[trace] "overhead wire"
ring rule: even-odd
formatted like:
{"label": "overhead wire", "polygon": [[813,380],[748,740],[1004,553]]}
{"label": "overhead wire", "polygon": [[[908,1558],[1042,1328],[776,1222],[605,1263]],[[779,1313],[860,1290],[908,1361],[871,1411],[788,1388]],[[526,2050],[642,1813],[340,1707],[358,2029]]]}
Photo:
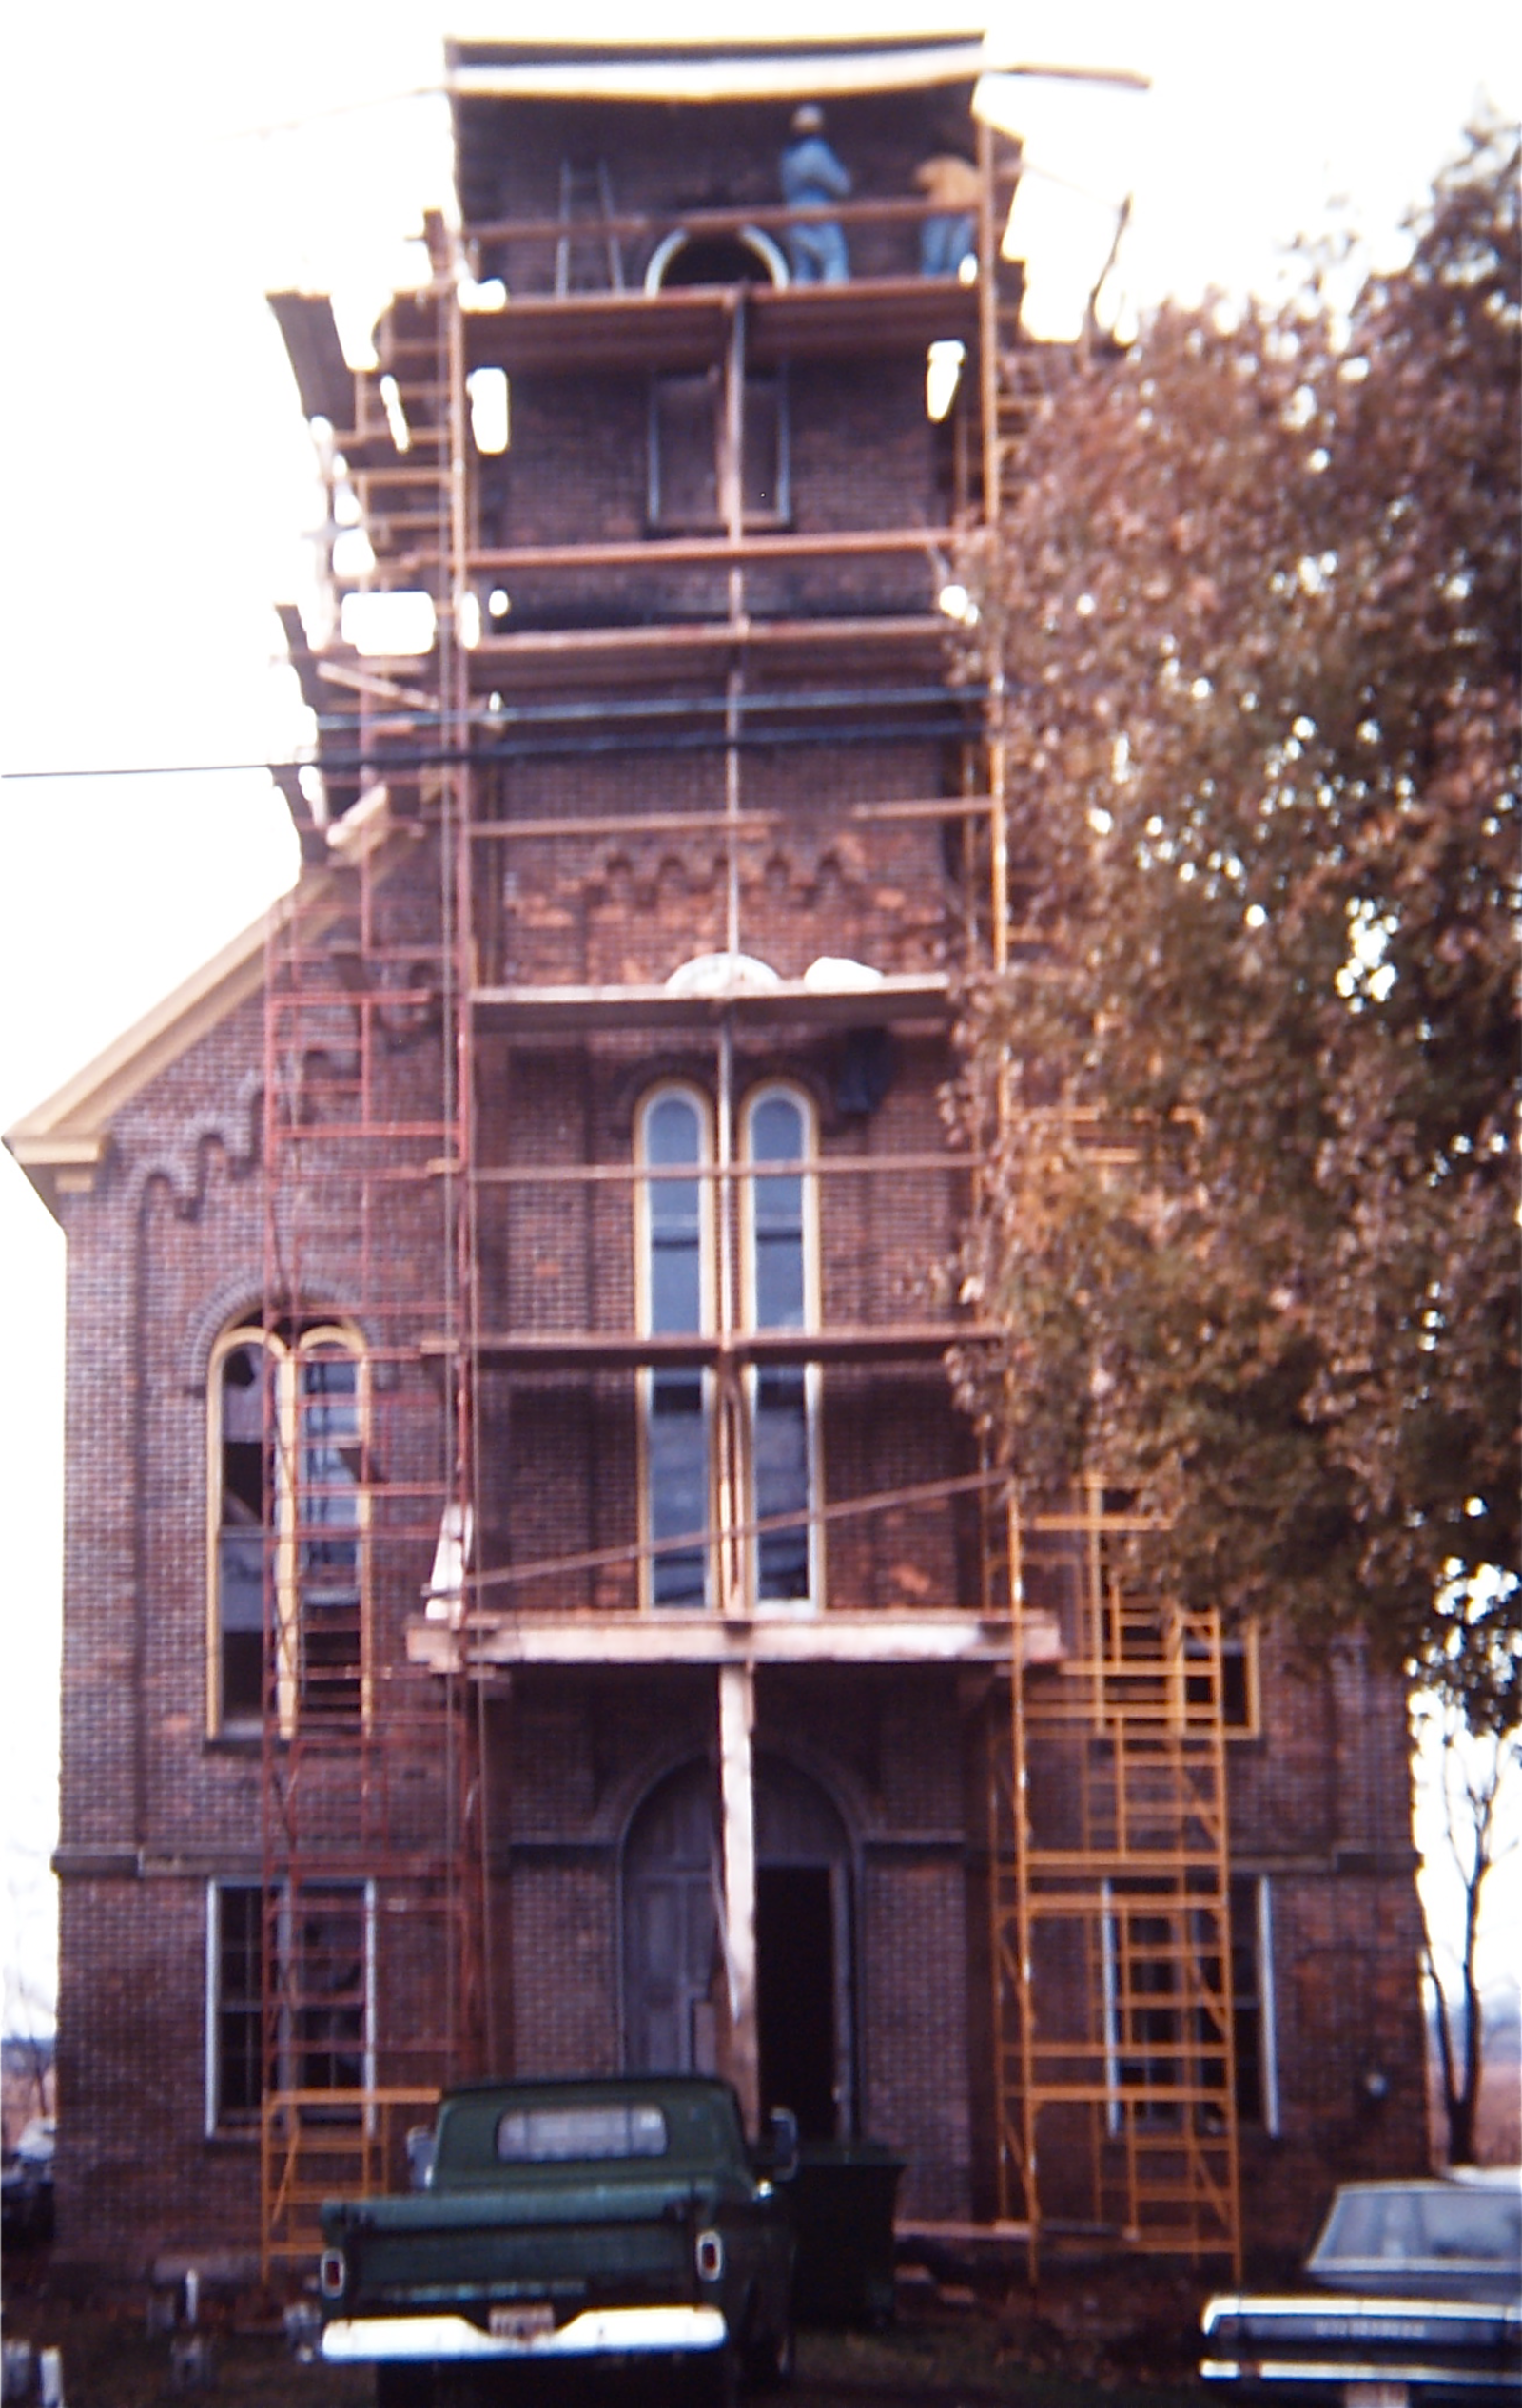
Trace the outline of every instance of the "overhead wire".
{"label": "overhead wire", "polygon": [[[566,703],[471,713],[470,726],[490,741],[463,748],[374,741],[361,751],[324,749],[306,759],[24,767],[4,771],[4,782],[17,784],[182,776],[285,775],[310,769],[328,776],[473,762],[626,751],[722,749],[727,740],[722,725],[677,730],[620,726],[607,733],[608,723],[679,718],[717,719],[725,707],[722,697],[659,697],[638,702]],[[982,705],[986,689],[971,683],[953,691],[932,687],[751,697],[742,706],[742,715],[763,723],[740,729],[738,741],[747,749],[952,736],[965,732],[965,708]],[[871,723],[829,721],[801,726],[765,724],[770,717],[870,709]],[[428,713],[397,713],[393,722],[400,736],[415,736],[435,723]],[[319,733],[341,733],[355,725],[349,716],[324,716],[318,719]],[[918,709],[926,715],[907,722],[890,715]]]}

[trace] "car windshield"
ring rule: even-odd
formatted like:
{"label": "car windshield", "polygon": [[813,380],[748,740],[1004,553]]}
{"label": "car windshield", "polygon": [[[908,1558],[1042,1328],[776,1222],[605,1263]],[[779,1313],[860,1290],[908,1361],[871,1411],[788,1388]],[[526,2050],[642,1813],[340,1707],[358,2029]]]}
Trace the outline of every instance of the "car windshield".
{"label": "car windshield", "polygon": [[1451,2189],[1409,2188],[1352,2189],[1339,2193],[1312,2263],[1319,2267],[1338,2262],[1465,2262],[1506,2266],[1522,2262],[1522,2193],[1454,2186]]}
{"label": "car windshield", "polygon": [[644,2102],[508,2108],[498,2120],[496,2130],[496,2155],[503,2163],[540,2164],[577,2160],[659,2158],[667,2152],[667,2119],[659,2106]]}

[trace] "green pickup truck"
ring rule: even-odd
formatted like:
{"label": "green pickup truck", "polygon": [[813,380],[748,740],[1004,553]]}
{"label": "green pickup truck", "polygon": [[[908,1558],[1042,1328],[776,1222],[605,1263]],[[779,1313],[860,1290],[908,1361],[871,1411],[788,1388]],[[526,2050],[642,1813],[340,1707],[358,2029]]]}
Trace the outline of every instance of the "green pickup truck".
{"label": "green pickup truck", "polygon": [[792,2229],[776,2184],[790,2179],[797,2153],[790,2117],[775,2117],[767,2147],[748,2152],[735,2095],[727,2084],[708,2077],[665,2076],[474,2086],[449,2092],[440,2104],[423,2188],[408,2195],[325,2203],[320,2282],[324,2361],[375,2365],[378,2408],[422,2408],[459,2392],[463,2376],[514,2364],[642,2364],[679,2379],[683,2397],[732,2400],[742,2372],[758,2380],[785,2381],[792,2370]]}

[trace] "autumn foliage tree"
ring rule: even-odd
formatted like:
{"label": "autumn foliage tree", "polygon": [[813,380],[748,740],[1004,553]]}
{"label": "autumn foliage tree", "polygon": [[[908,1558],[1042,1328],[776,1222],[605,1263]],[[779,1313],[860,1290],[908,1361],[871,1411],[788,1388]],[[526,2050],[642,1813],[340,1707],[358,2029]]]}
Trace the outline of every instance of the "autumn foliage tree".
{"label": "autumn foliage tree", "polygon": [[1190,1601],[1286,1616],[1308,1633],[1360,1627],[1382,1659],[1419,1670],[1490,1728],[1522,1716],[1522,1600],[1518,1571],[1517,941],[1519,581],[1519,201],[1514,140],[1491,129],[1436,188],[1405,269],[1372,280],[1340,323],[1315,283],[1285,312],[1161,313],[1124,358],[1081,361],[1027,438],[1019,497],[999,532],[973,544],[963,573],[978,606],[973,669],[1004,679],[1011,833],[1011,967],[968,995],[957,1116],[993,1153],[959,1268],[964,1291],[1001,1335],[962,1360],[961,1382],[1028,1501],[1059,1495],[1085,1473],[1129,1493],[1165,1521],[1161,1570]]}

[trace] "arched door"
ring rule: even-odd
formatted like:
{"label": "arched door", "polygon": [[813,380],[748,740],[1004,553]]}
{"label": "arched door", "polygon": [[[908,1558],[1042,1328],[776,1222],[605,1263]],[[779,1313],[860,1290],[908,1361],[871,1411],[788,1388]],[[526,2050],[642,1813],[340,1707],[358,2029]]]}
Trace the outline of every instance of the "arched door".
{"label": "arched door", "polygon": [[[817,1783],[780,1759],[763,1757],[756,1777],[757,2002],[762,2111],[782,2104],[794,2109],[805,2138],[827,2138],[852,2128],[852,1965],[849,1841],[838,1813]],[[717,2063],[717,2035],[724,2010],[724,1972],[719,1937],[721,1889],[716,1777],[709,1763],[695,1761],[663,1779],[644,1801],[630,1827],[623,1870],[625,2058],[634,2070],[712,2070]]]}
{"label": "arched door", "polygon": [[657,1785],[638,1810],[627,1837],[623,1879],[626,2065],[634,2071],[713,2071],[716,2064],[716,2022],[722,1979],[716,1908],[720,1891],[716,1776],[707,1762],[688,1765]]}

